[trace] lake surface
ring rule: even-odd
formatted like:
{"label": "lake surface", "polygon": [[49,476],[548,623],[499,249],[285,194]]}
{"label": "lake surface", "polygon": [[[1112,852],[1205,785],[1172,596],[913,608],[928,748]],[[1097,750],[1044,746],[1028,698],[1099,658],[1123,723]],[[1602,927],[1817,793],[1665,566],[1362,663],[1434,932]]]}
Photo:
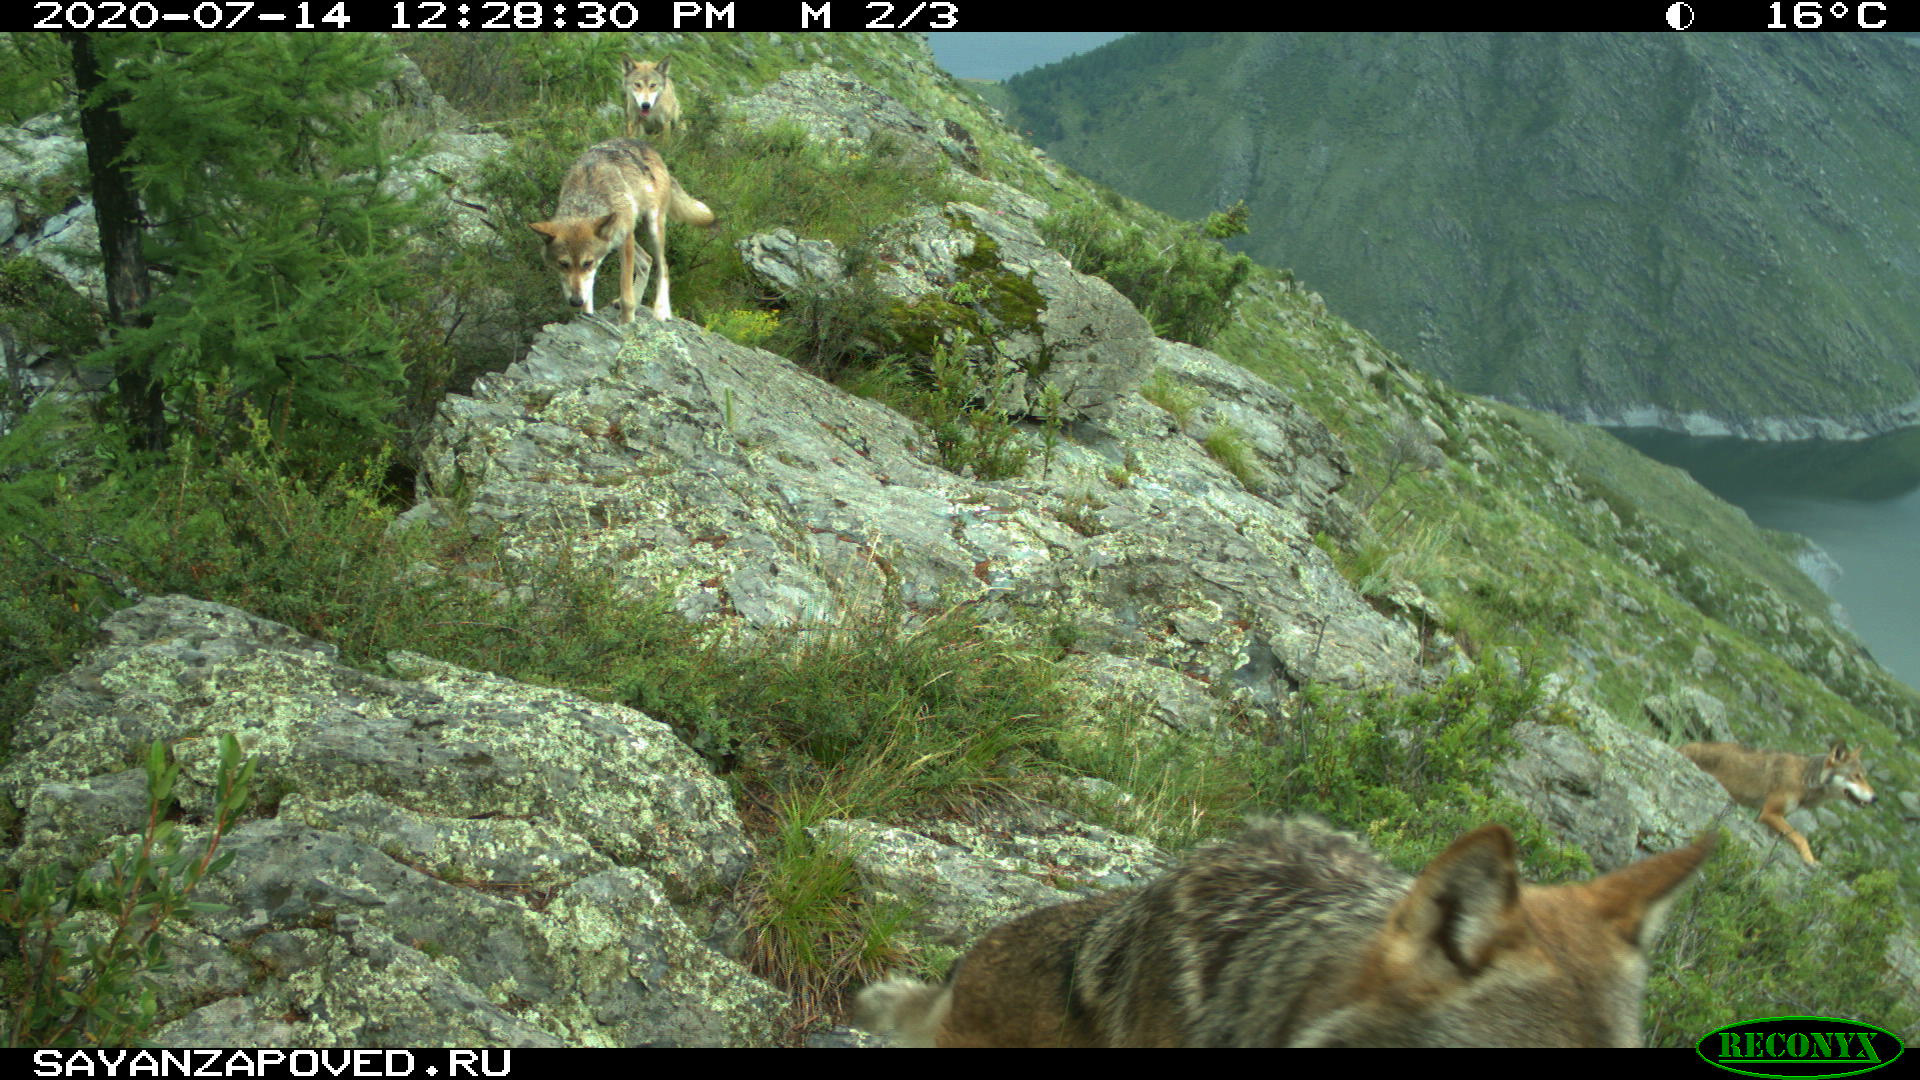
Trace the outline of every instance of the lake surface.
{"label": "lake surface", "polygon": [[1704,486],[1745,511],[1758,525],[1805,535],[1829,553],[1844,573],[1828,590],[1846,610],[1856,632],[1883,666],[1912,686],[1920,686],[1920,430],[1905,430],[1859,442],[1810,441],[1772,444],[1727,438],[1701,438],[1648,429],[1612,429],[1612,433],[1649,456],[1687,470]]}

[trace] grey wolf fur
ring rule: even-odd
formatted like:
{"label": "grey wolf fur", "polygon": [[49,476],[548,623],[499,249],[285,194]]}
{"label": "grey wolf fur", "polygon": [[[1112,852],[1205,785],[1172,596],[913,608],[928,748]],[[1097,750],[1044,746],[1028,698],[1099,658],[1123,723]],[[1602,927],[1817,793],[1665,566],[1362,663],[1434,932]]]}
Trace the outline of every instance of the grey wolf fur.
{"label": "grey wolf fur", "polygon": [[1760,810],[1759,820],[1790,842],[1808,866],[1819,866],[1806,838],[1787,822],[1785,815],[1799,808],[1810,808],[1841,794],[1862,805],[1872,804],[1876,797],[1864,770],[1859,749],[1849,751],[1844,741],[1836,741],[1825,756],[1807,756],[1786,752],[1758,750],[1731,743],[1690,743],[1677,749],[1702,769],[1715,777],[1738,804]]}
{"label": "grey wolf fur", "polygon": [[622,98],[625,106],[626,132],[629,139],[643,133],[662,136],[669,135],[680,120],[680,108],[669,73],[670,56],[656,63],[639,61],[625,57],[622,84]]}
{"label": "grey wolf fur", "polygon": [[1410,881],[1348,836],[1309,818],[1282,823],[1256,822],[1236,840],[1202,849],[1176,870],[1145,887],[1044,909],[994,929],[957,964],[944,987],[893,978],[860,992],[853,1021],[909,1045],[972,1046],[1638,1046],[1647,949],[1682,886],[1714,846],[1715,834],[1590,881],[1543,887],[1520,881],[1511,833],[1497,824],[1468,832]]}
{"label": "grey wolf fur", "polygon": [[701,225],[713,225],[716,215],[703,203],[690,197],[670,175],[660,154],[642,140],[616,139],[595,145],[578,158],[564,178],[554,219],[528,225],[545,238],[545,258],[562,277],[563,292],[570,304],[592,315],[594,283],[598,270],[618,242],[622,258],[621,294],[622,322],[631,322],[636,308],[634,273],[636,230],[645,238],[651,271],[657,275],[654,312],[662,320],[672,318],[665,250],[666,219]]}

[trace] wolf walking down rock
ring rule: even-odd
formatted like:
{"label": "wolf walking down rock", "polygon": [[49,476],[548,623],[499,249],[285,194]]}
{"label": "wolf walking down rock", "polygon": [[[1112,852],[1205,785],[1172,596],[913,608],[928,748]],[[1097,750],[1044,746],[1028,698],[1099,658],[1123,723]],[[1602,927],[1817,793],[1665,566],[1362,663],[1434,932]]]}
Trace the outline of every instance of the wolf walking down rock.
{"label": "wolf walking down rock", "polygon": [[1254,823],[1236,840],[1201,849],[1184,864],[1146,887],[1043,909],[995,929],[957,963],[944,987],[895,978],[867,988],[858,997],[853,1022],[911,1046],[1638,1046],[1647,950],[1684,884],[1712,850],[1716,834],[1589,881],[1546,887],[1520,881],[1511,832],[1493,824],[1468,832],[1410,881],[1346,834],[1311,819]]}
{"label": "wolf walking down rock", "polygon": [[688,195],[670,175],[661,154],[642,140],[615,139],[593,146],[577,159],[564,178],[555,217],[550,221],[529,223],[529,227],[546,238],[544,252],[549,265],[560,274],[566,299],[589,315],[594,314],[593,289],[599,268],[618,243],[621,251],[621,321],[631,322],[637,305],[634,286],[635,232],[644,232],[651,272],[658,276],[653,311],[661,320],[672,319],[665,249],[666,220],[708,226],[717,220],[711,208]]}

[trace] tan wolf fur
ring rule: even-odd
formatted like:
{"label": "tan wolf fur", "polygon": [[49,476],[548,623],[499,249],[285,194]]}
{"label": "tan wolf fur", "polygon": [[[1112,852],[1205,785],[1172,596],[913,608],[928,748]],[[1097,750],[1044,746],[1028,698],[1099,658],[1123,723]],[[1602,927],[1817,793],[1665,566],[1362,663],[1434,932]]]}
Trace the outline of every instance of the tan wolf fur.
{"label": "tan wolf fur", "polygon": [[1731,743],[1692,743],[1679,747],[1679,752],[1717,779],[1737,804],[1761,810],[1759,819],[1792,844],[1808,866],[1819,866],[1806,838],[1788,823],[1785,815],[1801,808],[1810,808],[1842,793],[1859,805],[1873,804],[1876,796],[1867,778],[1858,749],[1849,751],[1844,741],[1836,741],[1824,757],[1754,749]]}
{"label": "tan wolf fur", "polygon": [[593,146],[577,159],[564,178],[555,218],[528,225],[545,238],[545,259],[562,277],[563,291],[569,303],[592,315],[595,276],[617,243],[620,247],[622,322],[631,322],[636,308],[634,284],[635,232],[645,238],[651,273],[657,274],[654,311],[661,320],[672,318],[665,250],[666,220],[712,226],[716,215],[703,203],[690,197],[670,175],[660,153],[641,140],[615,139]]}
{"label": "tan wolf fur", "polygon": [[895,978],[868,987],[857,998],[854,1022],[910,1046],[1638,1046],[1646,951],[1679,890],[1712,849],[1716,833],[1590,881],[1546,887],[1520,881],[1510,831],[1492,824],[1463,835],[1412,881],[1346,835],[1308,818],[1282,823],[1256,821],[1238,839],[1198,850],[1185,864],[1145,887],[1047,908],[998,927],[958,962],[944,987]]}
{"label": "tan wolf fur", "polygon": [[622,84],[622,97],[625,108],[627,137],[632,138],[644,132],[650,135],[669,135],[680,120],[680,108],[669,73],[670,56],[656,63],[636,60],[625,57]]}

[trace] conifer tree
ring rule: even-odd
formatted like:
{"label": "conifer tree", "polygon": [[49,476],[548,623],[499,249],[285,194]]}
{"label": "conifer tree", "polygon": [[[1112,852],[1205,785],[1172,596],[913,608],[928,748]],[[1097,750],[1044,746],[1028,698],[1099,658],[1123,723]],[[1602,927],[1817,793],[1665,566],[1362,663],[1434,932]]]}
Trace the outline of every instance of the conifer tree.
{"label": "conifer tree", "polygon": [[144,210],[146,259],[165,275],[133,325],[122,326],[106,352],[126,381],[151,380],[179,416],[194,408],[199,390],[226,389],[226,412],[197,413],[219,439],[231,438],[242,406],[259,410],[288,447],[324,458],[355,454],[387,434],[403,369],[397,309],[409,293],[402,246],[421,209],[393,180],[408,151],[389,143],[378,102],[397,65],[390,44],[373,36],[317,34],[117,34],[92,36],[102,82],[88,100],[114,108],[125,133],[124,151],[113,158],[132,178]]}

